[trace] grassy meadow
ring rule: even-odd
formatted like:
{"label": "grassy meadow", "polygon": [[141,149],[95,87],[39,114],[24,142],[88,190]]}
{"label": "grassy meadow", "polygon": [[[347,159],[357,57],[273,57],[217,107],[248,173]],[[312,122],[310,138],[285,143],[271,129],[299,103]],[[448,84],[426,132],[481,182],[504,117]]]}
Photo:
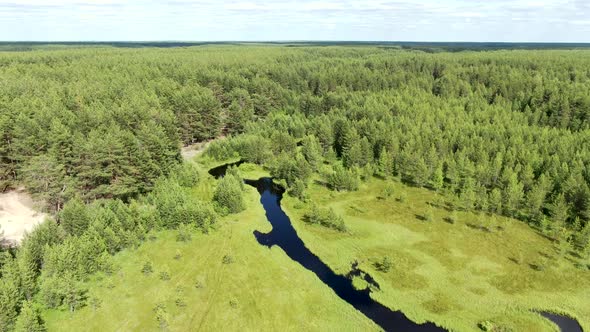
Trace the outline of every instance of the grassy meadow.
{"label": "grassy meadow", "polygon": [[[409,187],[399,182],[373,179],[356,192],[332,192],[316,181],[308,190],[309,202],[332,208],[344,219],[349,232],[341,233],[324,227],[303,223],[302,218],[310,205],[288,196],[284,197],[282,204],[305,244],[337,273],[346,274],[355,260],[379,282],[380,288],[372,293],[373,298],[395,310],[401,310],[415,322],[432,321],[453,331],[477,331],[479,322],[488,321],[508,331],[557,331],[557,327],[532,310],[536,309],[563,313],[577,318],[584,329],[590,329],[590,272],[574,268],[575,256],[560,257],[549,240],[521,222],[507,218],[457,211],[454,224],[447,219],[451,216],[443,198],[428,190]],[[172,331],[213,330],[277,330],[366,331],[380,329],[373,322],[338,297],[312,273],[290,260],[278,246],[268,249],[258,244],[253,235],[254,230],[269,232],[270,228],[255,189],[247,187],[247,209],[242,213],[221,218],[216,229],[208,234],[193,233],[189,242],[177,241],[177,231],[154,232],[152,238],[136,249],[128,249],[113,258],[115,270],[111,275],[99,274],[85,284],[89,290],[89,305],[74,313],[61,310],[49,310],[44,313],[48,329],[66,331],[95,330],[107,331],[168,329]],[[215,180],[203,171],[201,184],[194,189],[195,197],[212,197]],[[246,179],[268,176],[268,172],[253,164],[244,164],[239,168]],[[379,271],[375,265],[387,256],[393,265],[388,272]],[[220,163],[203,157],[198,160],[204,170]],[[147,261],[152,262],[153,272],[146,274],[142,270]],[[393,194],[385,199],[384,188],[393,186]],[[359,279],[353,283],[362,289],[367,285]],[[425,211],[430,211],[433,221],[424,220]],[[534,270],[537,265],[546,266],[544,271]],[[166,272],[170,280],[162,280],[162,272]]]}
{"label": "grassy meadow", "polygon": [[[308,189],[309,201],[324,207],[330,207],[344,218],[348,232],[343,234],[324,227],[303,223],[302,216],[310,206],[290,197],[285,197],[282,204],[301,237],[309,248],[338,273],[345,274],[350,268],[351,262],[358,260],[362,269],[370,273],[380,284],[382,290],[372,293],[373,298],[393,309],[399,309],[416,322],[433,321],[449,329],[459,331],[479,330],[477,324],[488,320],[498,327],[513,331],[556,331],[557,327],[531,310],[537,309],[563,313],[577,318],[585,330],[590,330],[590,272],[577,269],[573,263],[579,260],[573,256],[559,257],[551,241],[521,222],[503,217],[457,211],[455,223],[450,222],[451,212],[445,206],[443,198],[428,190],[408,187],[399,182],[373,179],[356,192],[332,192],[317,182]],[[375,265],[387,256],[393,265],[388,272],[380,272]],[[386,186],[393,186],[393,194],[387,198],[382,197]],[[433,221],[427,221],[423,216],[429,210]],[[538,264],[546,267],[542,272],[534,269]],[[366,286],[359,282],[355,282],[361,287]]]}
{"label": "grassy meadow", "polygon": [[[340,331],[379,330],[376,325],[347,303],[341,300],[313,274],[289,259],[279,247],[269,249],[258,244],[253,234],[254,230],[266,232],[272,229],[265,216],[255,188],[247,187],[247,209],[242,213],[221,218],[218,228],[208,234],[194,233],[189,243],[176,241],[177,231],[164,231],[153,233],[155,237],[141,245],[138,249],[126,250],[114,257],[115,272],[111,275],[99,274],[85,285],[89,290],[89,305],[73,313],[62,310],[50,310],[43,313],[49,331],[155,331],[161,329],[173,331],[296,331],[307,330]],[[215,179],[209,178],[195,189],[195,196],[202,197],[212,194]],[[147,275],[141,271],[146,261],[152,262],[153,272]],[[161,280],[160,272],[167,272],[170,280]]]}

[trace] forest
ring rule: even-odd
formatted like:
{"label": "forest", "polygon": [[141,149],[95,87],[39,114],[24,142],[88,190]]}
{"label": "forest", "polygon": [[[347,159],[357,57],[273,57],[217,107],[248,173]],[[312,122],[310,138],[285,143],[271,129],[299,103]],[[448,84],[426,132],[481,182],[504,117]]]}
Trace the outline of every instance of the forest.
{"label": "forest", "polygon": [[[513,50],[436,52],[367,46],[343,47],[307,47],[210,45],[181,48],[143,48],[79,47],[0,53],[0,191],[7,192],[23,186],[51,217],[26,237],[18,247],[3,249],[0,259],[0,331],[43,331],[51,309],[73,314],[98,302],[90,293],[87,282],[99,274],[116,274],[118,267],[112,262],[122,251],[137,250],[155,236],[172,231],[181,239],[190,239],[192,234],[216,234],[232,214],[247,213],[251,204],[239,170],[233,169],[216,183],[204,172],[205,165],[238,160],[267,173],[286,189],[288,206],[307,206],[306,212],[294,212],[315,226],[345,237],[353,221],[315,199],[320,189],[336,197],[364,193],[378,181],[387,183],[378,194],[386,198],[394,194],[401,203],[420,197],[432,197],[432,206],[418,212],[425,221],[437,220],[437,205],[453,211],[449,219],[453,223],[463,214],[510,220],[545,238],[585,281],[589,279],[590,263],[590,50]],[[181,147],[212,140],[199,163],[182,160]],[[397,263],[385,257],[376,270],[384,272]],[[160,328],[166,329],[163,308],[154,310]],[[587,293],[590,285],[575,280],[571,284]],[[540,270],[552,269],[550,261],[535,265]],[[149,274],[152,266],[146,263],[144,273]],[[580,312],[589,313],[589,302]],[[587,328],[588,319],[579,322]]]}

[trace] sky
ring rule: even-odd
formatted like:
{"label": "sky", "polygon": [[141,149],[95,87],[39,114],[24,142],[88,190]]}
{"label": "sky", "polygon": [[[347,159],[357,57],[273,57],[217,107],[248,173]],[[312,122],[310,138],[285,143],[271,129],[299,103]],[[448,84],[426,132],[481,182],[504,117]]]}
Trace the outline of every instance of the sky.
{"label": "sky", "polygon": [[590,0],[427,0],[423,1],[401,0],[305,0],[301,1],[285,0],[171,0],[167,1],[145,0],[0,0],[0,40],[5,41],[269,41],[319,40],[402,41],[547,42],[590,42]]}

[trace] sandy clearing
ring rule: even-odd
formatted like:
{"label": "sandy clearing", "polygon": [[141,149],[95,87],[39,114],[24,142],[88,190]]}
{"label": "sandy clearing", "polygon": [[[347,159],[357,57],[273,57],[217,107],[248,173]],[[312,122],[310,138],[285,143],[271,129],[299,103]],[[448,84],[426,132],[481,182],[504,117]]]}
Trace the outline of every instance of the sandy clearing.
{"label": "sandy clearing", "polygon": [[194,158],[196,156],[204,151],[213,141],[220,140],[225,138],[226,137],[222,135],[220,137],[206,141],[193,144],[186,146],[181,148],[181,154],[185,161],[186,160],[190,160]]}
{"label": "sandy clearing", "polygon": [[0,245],[6,246],[19,244],[26,232],[30,232],[33,228],[45,219],[46,214],[34,210],[34,202],[28,194],[23,189],[15,190],[0,194]]}

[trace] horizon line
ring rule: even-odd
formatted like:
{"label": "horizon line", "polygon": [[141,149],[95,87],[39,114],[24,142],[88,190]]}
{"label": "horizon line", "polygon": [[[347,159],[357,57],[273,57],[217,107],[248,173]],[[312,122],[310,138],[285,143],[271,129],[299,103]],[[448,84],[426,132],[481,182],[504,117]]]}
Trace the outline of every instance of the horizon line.
{"label": "horizon line", "polygon": [[574,42],[570,41],[460,41],[462,40],[436,41],[404,40],[326,40],[306,40],[302,39],[286,40],[174,40],[169,40],[0,40],[0,43],[327,43],[387,43],[391,44],[398,43],[444,44],[462,43],[481,44],[590,44],[590,41],[578,41]]}

